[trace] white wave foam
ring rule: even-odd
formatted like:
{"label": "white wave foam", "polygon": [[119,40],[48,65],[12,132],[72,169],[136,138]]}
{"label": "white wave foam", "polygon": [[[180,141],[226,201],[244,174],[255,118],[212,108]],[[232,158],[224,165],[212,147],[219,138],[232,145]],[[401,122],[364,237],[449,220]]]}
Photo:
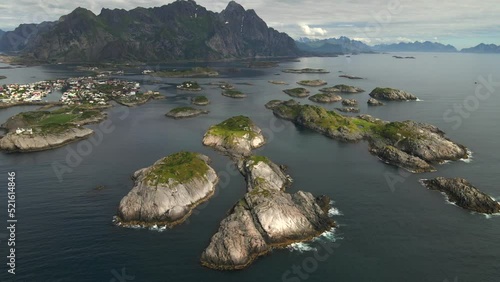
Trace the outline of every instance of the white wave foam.
{"label": "white wave foam", "polygon": [[422,102],[425,101],[418,98],[417,99],[416,101],[418,102]]}
{"label": "white wave foam", "polygon": [[317,249],[304,242],[299,242],[301,243],[294,243],[288,246],[287,248],[291,251],[297,251],[301,253],[315,251],[317,251]]}
{"label": "white wave foam", "polygon": [[328,214],[329,217],[343,215],[337,208],[333,207],[329,209]]}
{"label": "white wave foam", "polygon": [[467,163],[471,163],[473,160],[473,152],[469,150],[467,150],[467,158],[460,159],[460,161]]}

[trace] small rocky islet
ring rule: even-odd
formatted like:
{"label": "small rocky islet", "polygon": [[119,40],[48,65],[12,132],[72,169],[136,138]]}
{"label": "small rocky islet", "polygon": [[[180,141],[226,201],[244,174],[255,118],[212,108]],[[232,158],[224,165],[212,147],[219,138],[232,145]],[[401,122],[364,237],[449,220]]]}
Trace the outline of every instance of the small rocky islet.
{"label": "small rocky islet", "polygon": [[495,214],[500,213],[500,204],[490,196],[482,192],[465,179],[461,178],[451,178],[437,177],[439,178],[421,180],[422,184],[426,187],[432,190],[437,190],[445,193],[449,201],[464,209],[479,213],[490,214]]}
{"label": "small rocky islet", "polygon": [[321,94],[316,94],[312,96],[309,97],[309,100],[313,101],[313,102],[326,104],[327,103],[334,103],[342,100],[342,97],[336,94],[332,93],[319,93]]}
{"label": "small rocky islet", "polygon": [[90,137],[94,132],[93,130],[82,126],[87,124],[98,123],[102,121],[106,118],[106,114],[99,109],[93,107],[79,106],[65,106],[61,108],[51,111],[41,110],[21,113],[9,119],[1,126],[9,132],[4,137],[0,139],[0,150],[11,152],[28,152],[48,150],[63,146],[69,143]]}
{"label": "small rocky islet", "polygon": [[209,111],[198,109],[191,107],[178,107],[173,109],[166,114],[167,117],[170,117],[176,119],[180,119],[194,117],[204,114],[208,114],[210,112]]}
{"label": "small rocky islet", "polygon": [[205,134],[202,142],[206,146],[212,147],[219,151],[221,151],[233,156],[246,155],[250,155],[252,150],[260,147],[265,144],[265,139],[260,128],[256,125],[255,125],[251,119],[245,116],[236,116],[222,122],[209,128],[209,129]]}
{"label": "small rocky islet", "polygon": [[202,89],[200,85],[195,81],[186,81],[177,86],[177,89],[185,91],[201,91]]}
{"label": "small rocky islet", "polygon": [[323,80],[303,80],[296,83],[303,86],[315,87],[318,87],[323,86],[327,84],[327,82]]}
{"label": "small rocky islet", "polygon": [[300,87],[298,88],[287,89],[283,90],[284,93],[292,97],[299,98],[304,98],[309,96],[310,95],[310,91],[305,88]]}
{"label": "small rocky islet", "polygon": [[146,227],[161,226],[172,227],[185,221],[191,214],[193,209],[210,198],[214,193],[218,178],[214,169],[209,165],[210,159],[205,155],[189,152],[180,152],[161,159],[149,167],[138,170],[134,173],[133,178],[135,183],[132,189],[120,202],[117,214],[114,219],[115,225],[126,227]]}
{"label": "small rocky islet", "polygon": [[319,90],[320,92],[327,93],[348,93],[346,94],[352,93],[352,94],[365,92],[366,91],[362,89],[357,87],[344,84],[341,84],[330,87],[326,87]]}
{"label": "small rocky islet", "polygon": [[196,96],[192,98],[191,99],[191,103],[195,105],[201,106],[205,106],[210,104],[210,100],[205,96]]}
{"label": "small rocky islet", "polygon": [[390,88],[386,88],[376,87],[369,95],[373,98],[378,100],[395,101],[414,101],[419,99],[414,95],[408,92],[402,90]]}
{"label": "small rocky islet", "polygon": [[248,96],[242,92],[238,90],[232,89],[225,89],[222,91],[222,95],[231,98],[240,99],[245,98]]}
{"label": "small rocky islet", "polygon": [[364,140],[368,141],[370,152],[380,158],[383,162],[400,167],[414,173],[418,173],[434,171],[433,164],[445,161],[451,161],[468,158],[468,152],[466,147],[452,141],[446,137],[443,131],[432,125],[412,121],[396,122],[389,122],[380,120],[367,115],[362,115],[355,117],[343,116],[333,111],[329,111],[321,107],[312,105],[302,105],[294,100],[275,102],[267,105],[277,117],[288,120],[337,140],[347,142],[358,142]]}

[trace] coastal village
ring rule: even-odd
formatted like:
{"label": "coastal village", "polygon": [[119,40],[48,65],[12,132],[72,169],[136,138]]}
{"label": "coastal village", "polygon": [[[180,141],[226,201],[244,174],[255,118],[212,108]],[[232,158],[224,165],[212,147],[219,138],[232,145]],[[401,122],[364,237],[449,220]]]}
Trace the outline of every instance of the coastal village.
{"label": "coastal village", "polygon": [[106,79],[102,77],[77,77],[64,80],[43,81],[27,84],[9,84],[0,86],[0,102],[9,105],[13,105],[21,103],[32,103],[47,102],[43,99],[55,91],[63,91],[60,102],[65,105],[87,105],[106,106],[110,100],[129,102],[140,101],[142,96],[149,96],[158,95],[161,93],[149,91],[144,93],[140,91],[141,86],[140,83],[115,79]]}

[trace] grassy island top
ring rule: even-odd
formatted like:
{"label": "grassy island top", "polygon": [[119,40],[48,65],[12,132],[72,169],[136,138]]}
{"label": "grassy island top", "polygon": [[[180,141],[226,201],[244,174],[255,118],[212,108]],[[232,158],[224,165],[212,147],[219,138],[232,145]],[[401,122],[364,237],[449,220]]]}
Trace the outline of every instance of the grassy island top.
{"label": "grassy island top", "polygon": [[95,118],[102,118],[103,114],[99,111],[90,107],[80,106],[76,106],[74,107],[65,107],[52,111],[38,111],[24,112],[19,114],[14,118],[20,126],[18,127],[28,128],[32,128],[34,133],[60,133],[70,128],[75,127],[75,124],[82,121]]}
{"label": "grassy island top", "polygon": [[241,96],[245,95],[246,96],[244,93],[238,90],[230,89],[225,89],[224,91],[223,89],[223,94],[227,96]]}
{"label": "grassy island top", "polygon": [[218,76],[219,74],[217,71],[211,68],[205,67],[195,67],[190,69],[170,70],[159,71],[152,73],[153,76],[164,77],[185,77],[206,76],[212,77],[214,76]]}
{"label": "grassy island top", "polygon": [[270,164],[271,162],[268,158],[264,156],[260,156],[252,155],[252,156],[248,158],[248,160],[253,162],[252,167],[262,162],[266,164]]}
{"label": "grassy island top", "polygon": [[300,87],[296,88],[295,88],[283,90],[285,93],[290,94],[302,94],[308,92],[308,90],[304,88]]}
{"label": "grassy island top", "polygon": [[171,110],[170,113],[179,113],[184,112],[197,111],[199,110],[192,107],[186,106],[182,106],[184,107],[178,107]]}
{"label": "grassy island top", "polygon": [[208,134],[217,136],[230,137],[241,137],[249,133],[252,138],[257,134],[254,130],[255,126],[249,117],[243,116],[235,116],[219,124],[213,126],[209,129]]}
{"label": "grassy island top", "polygon": [[195,81],[186,81],[184,82],[178,86],[178,88],[183,89],[201,89],[200,85]]}
{"label": "grassy island top", "polygon": [[378,87],[376,88],[370,93],[375,94],[384,94],[389,93],[393,91],[398,91],[397,89],[389,88],[385,87],[387,88]]}
{"label": "grassy island top", "polygon": [[193,98],[192,97],[192,101],[195,103],[208,103],[209,101],[209,99],[205,96],[197,96]]}
{"label": "grassy island top", "polygon": [[145,180],[150,184],[156,185],[163,184],[168,184],[172,180],[178,183],[184,183],[194,178],[203,177],[209,169],[208,165],[197,153],[187,152],[183,151],[166,157],[155,163],[150,169],[145,176]]}
{"label": "grassy island top", "polygon": [[360,133],[367,137],[376,138],[388,139],[392,141],[396,141],[404,139],[420,139],[425,137],[410,127],[407,122],[385,122],[378,120],[370,120],[357,117],[350,117],[341,115],[333,111],[329,111],[322,107],[311,105],[302,105],[292,100],[288,102],[277,106],[274,110],[288,119],[295,120],[299,120],[304,123],[310,124],[320,128],[326,131],[330,130],[334,131],[341,130],[347,130],[352,133]]}

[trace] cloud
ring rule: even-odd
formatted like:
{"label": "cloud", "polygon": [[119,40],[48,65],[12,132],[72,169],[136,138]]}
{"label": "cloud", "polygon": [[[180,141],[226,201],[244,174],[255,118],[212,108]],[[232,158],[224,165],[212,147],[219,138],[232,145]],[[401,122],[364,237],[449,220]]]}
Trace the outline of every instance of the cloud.
{"label": "cloud", "polygon": [[328,32],[324,29],[320,28],[311,28],[309,25],[305,24],[299,24],[300,27],[303,33],[307,36],[325,36],[327,33]]}

